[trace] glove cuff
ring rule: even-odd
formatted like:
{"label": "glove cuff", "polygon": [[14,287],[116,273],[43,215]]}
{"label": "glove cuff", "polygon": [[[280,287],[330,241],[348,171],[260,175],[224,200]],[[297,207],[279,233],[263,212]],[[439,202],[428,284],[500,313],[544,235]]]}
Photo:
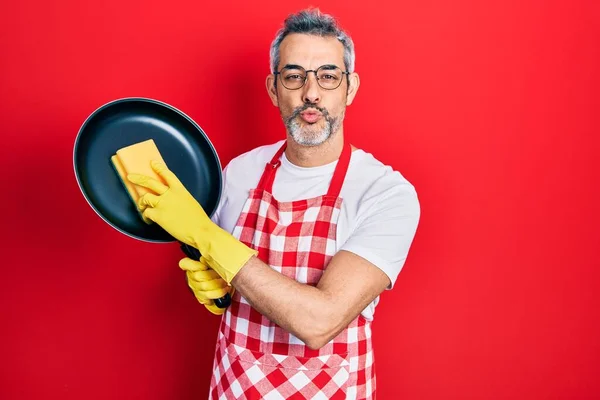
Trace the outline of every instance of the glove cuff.
{"label": "glove cuff", "polygon": [[203,240],[196,241],[197,247],[209,266],[214,270],[229,284],[242,267],[247,263],[252,256],[257,256],[258,252],[238,240],[229,233],[215,225],[211,232],[203,236]]}

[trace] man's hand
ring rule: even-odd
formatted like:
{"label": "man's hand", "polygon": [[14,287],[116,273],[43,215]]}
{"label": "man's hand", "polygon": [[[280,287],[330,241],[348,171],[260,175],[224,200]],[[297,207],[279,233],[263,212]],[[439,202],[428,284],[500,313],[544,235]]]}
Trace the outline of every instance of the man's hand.
{"label": "man's hand", "polygon": [[130,182],[149,189],[155,193],[146,193],[137,201],[143,216],[150,219],[158,224],[176,239],[199,250],[208,266],[216,271],[228,284],[250,258],[259,253],[241,242],[212,222],[202,207],[188,191],[172,171],[167,168],[163,163],[152,161],[150,166],[165,181],[166,185],[148,176],[136,174],[130,174],[126,177]]}
{"label": "man's hand", "polygon": [[210,269],[206,264],[204,257],[200,257],[200,261],[196,261],[187,257],[180,260],[179,267],[186,272],[187,281],[190,288],[198,301],[202,304],[212,313],[218,315],[222,315],[226,309],[219,308],[214,304],[214,300],[223,297],[228,292],[233,296],[235,289],[227,284],[215,271]]}
{"label": "man's hand", "polygon": [[144,217],[148,218],[157,223],[179,241],[195,247],[197,240],[196,236],[209,228],[212,222],[202,207],[188,191],[172,171],[163,164],[152,160],[151,166],[154,171],[163,178],[167,185],[165,185],[159,181],[147,176],[138,174],[128,174],[127,179],[132,183],[149,189],[155,193],[147,193],[138,199],[138,209],[142,212]]}

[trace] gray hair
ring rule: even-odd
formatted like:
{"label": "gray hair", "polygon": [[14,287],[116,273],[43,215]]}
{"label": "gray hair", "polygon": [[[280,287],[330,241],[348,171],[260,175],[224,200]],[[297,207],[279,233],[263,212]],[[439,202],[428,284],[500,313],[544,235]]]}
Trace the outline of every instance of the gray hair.
{"label": "gray hair", "polygon": [[355,53],[353,41],[348,34],[341,29],[335,19],[331,16],[327,14],[323,14],[317,9],[307,9],[295,14],[289,15],[284,22],[284,26],[278,31],[276,36],[271,45],[270,52],[270,66],[272,72],[276,72],[280,61],[280,47],[281,43],[286,36],[293,33],[300,33],[321,36],[332,36],[337,38],[344,46],[344,61],[345,67],[348,72],[353,72],[355,65]]}

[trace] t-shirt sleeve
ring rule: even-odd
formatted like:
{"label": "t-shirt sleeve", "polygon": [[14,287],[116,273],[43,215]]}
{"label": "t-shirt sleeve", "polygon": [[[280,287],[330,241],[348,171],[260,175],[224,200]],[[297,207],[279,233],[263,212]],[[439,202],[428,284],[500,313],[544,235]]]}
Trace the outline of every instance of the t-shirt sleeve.
{"label": "t-shirt sleeve", "polygon": [[388,289],[393,287],[399,274],[405,263],[416,232],[420,217],[420,206],[417,194],[413,186],[408,183],[403,183],[390,187],[381,193],[377,201],[370,206],[341,249],[357,254],[382,270],[389,278],[391,283]]}
{"label": "t-shirt sleeve", "polygon": [[222,170],[222,190],[220,199],[216,209],[211,217],[212,222],[213,222],[221,227],[221,220],[220,216],[224,205],[226,201],[226,192],[227,194],[226,185],[227,181],[226,174],[227,176],[228,165]]}

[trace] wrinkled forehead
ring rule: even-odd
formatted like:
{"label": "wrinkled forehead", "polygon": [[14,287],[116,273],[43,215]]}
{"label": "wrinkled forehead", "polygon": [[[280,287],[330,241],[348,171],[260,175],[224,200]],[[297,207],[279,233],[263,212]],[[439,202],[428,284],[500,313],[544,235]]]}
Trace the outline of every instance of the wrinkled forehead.
{"label": "wrinkled forehead", "polygon": [[323,65],[332,64],[344,69],[344,48],[341,42],[335,36],[327,36],[323,37],[315,35],[299,34],[294,33],[285,37],[280,46],[280,58],[279,67],[280,69],[288,65],[298,65],[308,69],[315,69]]}

